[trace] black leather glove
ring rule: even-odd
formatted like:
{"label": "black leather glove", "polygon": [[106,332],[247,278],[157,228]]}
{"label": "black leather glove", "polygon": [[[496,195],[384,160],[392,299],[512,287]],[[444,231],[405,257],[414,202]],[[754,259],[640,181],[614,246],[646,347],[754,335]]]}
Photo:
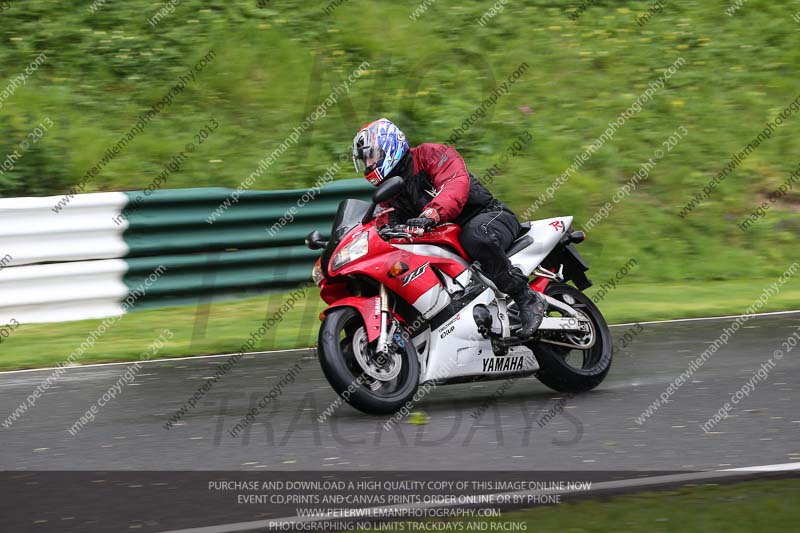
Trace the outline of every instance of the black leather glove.
{"label": "black leather glove", "polygon": [[436,225],[435,221],[427,217],[419,217],[417,218],[413,218],[406,221],[406,225],[413,227],[421,228],[424,232],[432,228]]}

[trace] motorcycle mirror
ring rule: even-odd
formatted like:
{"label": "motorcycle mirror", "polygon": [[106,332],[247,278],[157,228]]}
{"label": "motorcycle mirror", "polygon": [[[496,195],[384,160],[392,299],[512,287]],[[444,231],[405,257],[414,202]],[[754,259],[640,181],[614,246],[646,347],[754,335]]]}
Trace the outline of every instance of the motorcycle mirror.
{"label": "motorcycle mirror", "polygon": [[404,179],[400,176],[396,176],[385,180],[381,183],[373,194],[372,202],[370,206],[362,220],[362,224],[366,224],[372,219],[376,206],[384,202],[391,200],[402,192],[404,185]]}
{"label": "motorcycle mirror", "polygon": [[305,244],[309,249],[314,250],[322,249],[326,247],[328,243],[324,241],[321,234],[318,230],[314,230],[307,235],[305,239]]}
{"label": "motorcycle mirror", "polygon": [[378,204],[391,200],[402,192],[404,184],[404,179],[400,176],[396,176],[383,181],[377,188],[373,195],[373,203],[377,205]]}

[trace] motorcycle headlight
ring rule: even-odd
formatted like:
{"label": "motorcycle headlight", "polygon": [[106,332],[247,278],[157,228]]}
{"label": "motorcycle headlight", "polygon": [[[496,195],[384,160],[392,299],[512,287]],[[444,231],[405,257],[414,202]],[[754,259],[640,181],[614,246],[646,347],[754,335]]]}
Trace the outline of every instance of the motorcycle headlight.
{"label": "motorcycle headlight", "polygon": [[319,261],[317,261],[312,270],[312,279],[317,286],[321,286],[324,279],[324,276],[322,271],[321,266]]}
{"label": "motorcycle headlight", "polygon": [[349,244],[344,247],[333,257],[332,264],[332,270],[336,270],[349,263],[366,255],[368,251],[368,232],[364,232]]}

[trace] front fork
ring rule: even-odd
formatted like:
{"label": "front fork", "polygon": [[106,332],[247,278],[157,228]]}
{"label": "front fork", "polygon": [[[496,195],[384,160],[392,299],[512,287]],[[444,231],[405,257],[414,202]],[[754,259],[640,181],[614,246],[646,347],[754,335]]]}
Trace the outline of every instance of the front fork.
{"label": "front fork", "polygon": [[392,331],[394,328],[394,324],[391,318],[389,306],[389,294],[384,284],[381,284],[379,293],[380,301],[380,333],[377,341],[376,352],[378,354],[386,354],[387,352],[388,340]]}

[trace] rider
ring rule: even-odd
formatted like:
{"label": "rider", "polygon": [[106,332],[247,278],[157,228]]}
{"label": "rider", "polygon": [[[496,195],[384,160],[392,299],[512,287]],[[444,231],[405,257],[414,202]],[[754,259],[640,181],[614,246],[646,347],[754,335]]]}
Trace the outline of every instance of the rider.
{"label": "rider", "polygon": [[357,173],[362,171],[367,180],[376,186],[385,179],[394,176],[403,176],[405,184],[404,192],[387,204],[395,210],[389,214],[391,224],[400,223],[426,231],[441,223],[452,222],[461,226],[460,243],[481,266],[483,273],[489,277],[501,291],[511,296],[518,305],[522,327],[519,334],[524,337],[531,336],[541,324],[545,307],[545,298],[529,287],[529,278],[518,267],[513,267],[505,253],[515,239],[523,233],[523,228],[513,212],[504,204],[495,198],[467,169],[464,161],[455,149],[448,145],[427,143],[410,148],[403,132],[387,118],[381,118],[362,127],[353,139],[353,158]]}

